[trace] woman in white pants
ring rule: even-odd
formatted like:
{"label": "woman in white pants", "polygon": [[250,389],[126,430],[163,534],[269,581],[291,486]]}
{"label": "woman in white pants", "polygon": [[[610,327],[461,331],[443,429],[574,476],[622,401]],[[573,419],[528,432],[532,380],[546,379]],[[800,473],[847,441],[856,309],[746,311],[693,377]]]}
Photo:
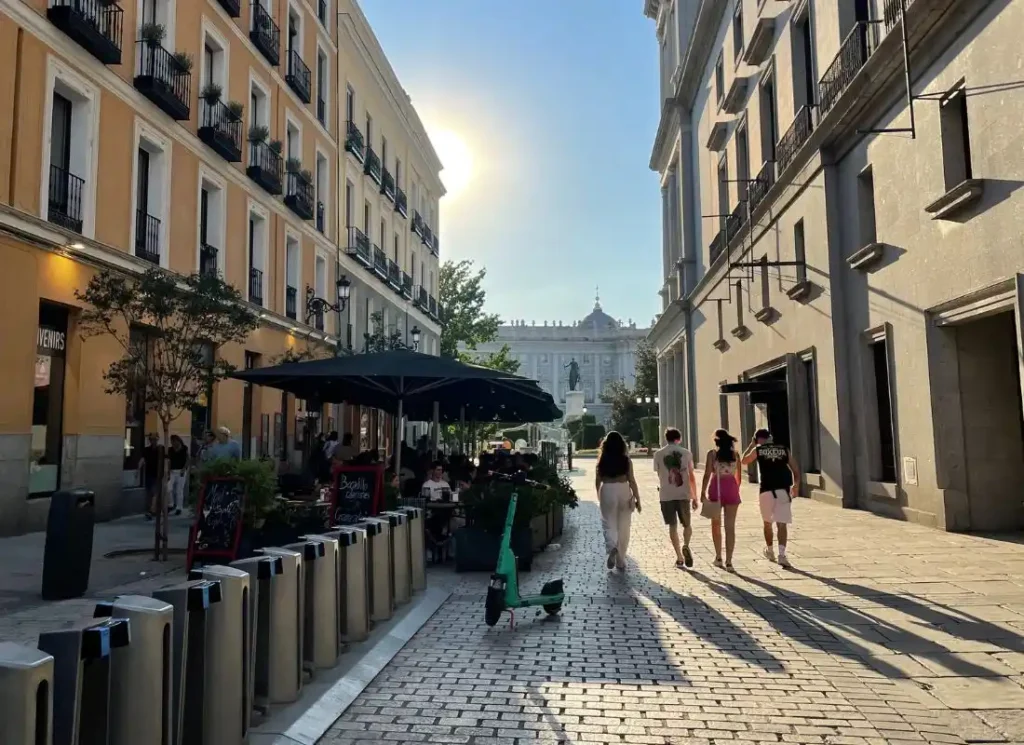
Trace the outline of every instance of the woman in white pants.
{"label": "woman in white pants", "polygon": [[607,568],[625,570],[633,509],[640,510],[640,499],[625,441],[617,431],[607,433],[602,443],[596,469],[595,485],[601,511],[607,557]]}
{"label": "woman in white pants", "polygon": [[173,434],[170,439],[171,446],[168,452],[169,480],[169,507],[176,515],[180,515],[184,506],[189,479],[189,452],[181,437]]}

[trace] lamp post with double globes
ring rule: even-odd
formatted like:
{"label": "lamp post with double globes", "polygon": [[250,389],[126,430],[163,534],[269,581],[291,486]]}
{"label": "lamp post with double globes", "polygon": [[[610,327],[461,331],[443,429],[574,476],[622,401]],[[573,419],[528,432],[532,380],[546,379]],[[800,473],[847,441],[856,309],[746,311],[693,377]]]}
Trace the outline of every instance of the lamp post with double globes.
{"label": "lamp post with double globes", "polygon": [[[336,282],[336,303],[331,304],[328,300],[316,296],[312,287],[307,286],[306,293],[306,314],[305,321],[307,325],[311,319],[328,311],[339,313],[346,311],[351,291],[351,282],[346,275],[342,275]],[[346,317],[346,350],[350,352],[352,348],[351,343],[351,329]],[[340,355],[342,350],[340,328],[335,352],[336,356]]]}

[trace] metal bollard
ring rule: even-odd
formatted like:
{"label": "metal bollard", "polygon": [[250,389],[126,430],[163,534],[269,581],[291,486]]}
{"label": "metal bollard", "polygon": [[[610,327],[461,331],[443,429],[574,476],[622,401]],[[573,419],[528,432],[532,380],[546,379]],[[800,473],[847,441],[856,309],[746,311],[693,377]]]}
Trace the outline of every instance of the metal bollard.
{"label": "metal bollard", "polygon": [[206,686],[208,612],[213,604],[221,601],[221,586],[219,582],[207,580],[196,580],[169,586],[155,591],[152,596],[171,605],[173,609],[172,646],[172,689],[173,693],[171,719],[172,732],[170,745],[216,745],[204,735],[204,711],[207,705],[208,692]]}
{"label": "metal bollard", "polygon": [[413,592],[423,591],[426,586],[426,576],[425,527],[424,510],[418,507],[403,507],[398,510],[406,513],[409,526],[410,544],[410,567],[411,587]]}
{"label": "metal bollard", "polygon": [[389,521],[390,529],[390,537],[389,546],[391,553],[391,583],[394,594],[395,605],[403,605],[409,602],[411,598],[410,553],[411,546],[408,519],[404,512],[395,511],[382,513],[380,517]]}
{"label": "metal bollard", "polygon": [[248,572],[250,579],[250,627],[252,631],[252,642],[249,649],[249,687],[248,698],[256,709],[265,713],[269,704],[269,683],[271,672],[271,640],[276,634],[275,622],[277,615],[273,611],[273,583],[283,572],[283,562],[281,557],[257,556],[232,562],[230,566]]}
{"label": "metal bollard", "polygon": [[267,683],[267,696],[269,704],[291,703],[298,699],[303,683],[303,663],[305,596],[304,566],[302,554],[292,550],[274,547],[261,549],[262,555],[281,560],[281,573],[271,584],[270,612],[272,617],[271,624],[275,634],[269,637],[269,669]]}
{"label": "metal bollard", "polygon": [[370,618],[372,622],[377,623],[390,619],[393,612],[393,589],[391,585],[391,576],[390,525],[389,521],[372,518],[367,518],[356,525],[365,531],[367,538],[367,579],[369,588]]}
{"label": "metal bollard", "polygon": [[53,745],[51,728],[53,702],[54,660],[52,656],[39,650],[8,642],[0,642],[0,741],[6,745]]}
{"label": "metal bollard", "polygon": [[53,657],[53,745],[107,745],[109,734],[110,680],[111,669],[110,660],[111,649],[127,646],[130,640],[129,623],[125,618],[83,621],[67,629],[40,633],[38,648]]}
{"label": "metal bollard", "polygon": [[189,576],[192,580],[204,579],[221,582],[221,601],[210,609],[207,633],[206,702],[204,709],[204,733],[209,742],[219,745],[241,745],[248,735],[252,706],[250,673],[251,669],[252,629],[250,578],[248,572],[229,566],[212,565],[192,570]]}
{"label": "metal bollard", "polygon": [[[338,648],[336,587],[337,543],[331,539],[312,536],[303,538],[300,542],[284,547],[301,552],[303,556],[305,600],[303,658],[305,670],[312,674],[318,669],[332,668],[337,660]],[[328,542],[334,544],[333,552],[328,556]]]}
{"label": "metal bollard", "polygon": [[172,689],[172,655],[171,644],[173,621],[173,607],[165,602],[145,596],[129,595],[97,604],[93,617],[111,617],[127,619],[130,625],[131,644],[111,653],[110,718],[109,745],[161,745],[171,740]]}
{"label": "metal bollard", "polygon": [[336,529],[324,534],[338,539],[339,547],[339,623],[341,640],[346,643],[362,641],[368,637],[370,623],[366,555],[366,533],[363,529],[345,526]]}

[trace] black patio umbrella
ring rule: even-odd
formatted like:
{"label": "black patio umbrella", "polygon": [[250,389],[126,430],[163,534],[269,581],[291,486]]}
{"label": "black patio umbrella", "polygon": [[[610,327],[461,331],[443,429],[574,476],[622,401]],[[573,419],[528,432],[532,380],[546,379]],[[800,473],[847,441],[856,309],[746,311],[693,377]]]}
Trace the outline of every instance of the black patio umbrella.
{"label": "black patio umbrella", "polygon": [[438,421],[447,423],[463,421],[517,423],[554,421],[562,416],[550,394],[540,388],[534,380],[478,379],[470,380],[435,397],[428,396],[415,396],[405,401],[404,414],[411,420],[428,421],[433,417],[436,403]]}

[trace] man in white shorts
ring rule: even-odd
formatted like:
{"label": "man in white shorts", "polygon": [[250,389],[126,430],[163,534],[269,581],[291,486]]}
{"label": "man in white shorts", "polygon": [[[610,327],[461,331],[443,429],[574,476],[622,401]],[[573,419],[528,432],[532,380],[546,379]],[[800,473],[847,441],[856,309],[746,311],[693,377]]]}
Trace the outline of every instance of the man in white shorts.
{"label": "man in white shorts", "polygon": [[797,465],[788,447],[773,442],[770,432],[766,429],[759,429],[741,459],[745,466],[757,460],[760,489],[759,500],[766,544],[763,555],[770,561],[776,561],[773,545],[773,523],[776,527],[778,538],[778,563],[785,567],[791,566],[786,553],[789,526],[792,522],[792,501],[799,493],[800,473]]}

